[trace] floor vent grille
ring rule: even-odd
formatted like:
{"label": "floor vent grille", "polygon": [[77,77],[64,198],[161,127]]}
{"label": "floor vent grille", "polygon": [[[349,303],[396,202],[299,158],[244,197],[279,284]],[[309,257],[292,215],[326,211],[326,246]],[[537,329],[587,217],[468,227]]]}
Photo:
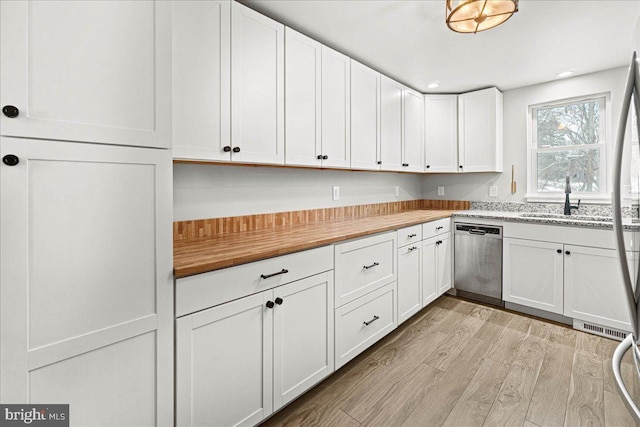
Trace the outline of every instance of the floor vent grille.
{"label": "floor vent grille", "polygon": [[611,328],[576,320],[574,320],[574,328],[580,330],[609,338],[615,339],[621,341],[627,336],[628,332],[623,331]]}

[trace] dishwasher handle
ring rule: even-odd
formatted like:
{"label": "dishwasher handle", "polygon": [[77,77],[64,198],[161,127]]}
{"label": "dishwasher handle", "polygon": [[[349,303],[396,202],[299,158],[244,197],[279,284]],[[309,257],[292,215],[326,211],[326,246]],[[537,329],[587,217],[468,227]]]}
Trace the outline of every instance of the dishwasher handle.
{"label": "dishwasher handle", "polygon": [[486,235],[486,231],[481,229],[469,229],[468,231],[470,234],[479,235],[483,236]]}

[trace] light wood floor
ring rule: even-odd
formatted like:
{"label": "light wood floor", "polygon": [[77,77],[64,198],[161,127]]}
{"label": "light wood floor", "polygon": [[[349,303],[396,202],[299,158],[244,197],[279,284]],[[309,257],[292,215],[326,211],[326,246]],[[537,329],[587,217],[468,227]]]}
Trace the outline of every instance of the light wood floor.
{"label": "light wood floor", "polygon": [[[445,296],[425,309],[300,398],[265,422],[264,426],[359,426],[493,426],[502,425],[532,427],[555,426],[635,426],[618,395],[611,370],[611,356],[618,342],[535,319]],[[623,364],[623,375],[629,379],[634,395],[640,397],[640,385],[632,377],[632,362],[628,357]]]}

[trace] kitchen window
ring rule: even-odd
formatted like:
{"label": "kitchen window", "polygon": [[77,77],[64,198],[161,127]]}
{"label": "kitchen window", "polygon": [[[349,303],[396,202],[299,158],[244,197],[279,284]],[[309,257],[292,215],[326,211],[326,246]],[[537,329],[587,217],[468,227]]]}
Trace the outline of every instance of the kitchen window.
{"label": "kitchen window", "polygon": [[528,107],[530,116],[528,182],[527,201],[556,201],[564,198],[565,178],[569,174],[571,182],[572,198],[579,198],[585,201],[607,201],[609,197],[607,183],[607,105],[610,99],[609,95],[596,95],[587,97],[568,99]]}

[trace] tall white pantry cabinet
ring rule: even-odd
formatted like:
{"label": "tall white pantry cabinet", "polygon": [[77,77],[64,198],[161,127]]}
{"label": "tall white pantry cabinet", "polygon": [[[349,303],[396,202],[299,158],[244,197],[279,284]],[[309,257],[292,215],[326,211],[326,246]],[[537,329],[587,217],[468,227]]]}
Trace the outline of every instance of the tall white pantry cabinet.
{"label": "tall white pantry cabinet", "polygon": [[0,134],[0,402],[5,403],[69,404],[71,425],[128,425],[145,426],[173,424],[173,323],[171,155],[171,3],[163,1],[109,2],[4,2],[0,2]]}

